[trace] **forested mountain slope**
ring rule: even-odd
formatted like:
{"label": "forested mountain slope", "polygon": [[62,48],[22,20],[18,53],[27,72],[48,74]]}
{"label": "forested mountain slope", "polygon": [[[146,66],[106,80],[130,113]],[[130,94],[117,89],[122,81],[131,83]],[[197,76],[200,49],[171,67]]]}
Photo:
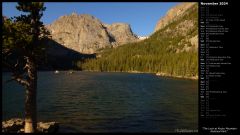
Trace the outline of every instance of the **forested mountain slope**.
{"label": "forested mountain slope", "polygon": [[115,48],[111,48],[105,49],[100,53],[96,59],[88,59],[83,63],[79,62],[78,65],[82,70],[107,71],[134,72],[146,72],[157,73],[161,75],[174,76],[189,78],[197,78],[198,72],[198,7],[197,3],[193,4],[178,17],[171,21],[163,27],[154,33],[147,39],[138,42],[126,44],[122,46]]}

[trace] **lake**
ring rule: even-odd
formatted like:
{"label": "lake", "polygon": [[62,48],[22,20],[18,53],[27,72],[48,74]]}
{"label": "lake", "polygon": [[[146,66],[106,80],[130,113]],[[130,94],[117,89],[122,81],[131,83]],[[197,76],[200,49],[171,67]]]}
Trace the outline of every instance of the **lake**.
{"label": "lake", "polygon": [[[60,71],[58,75],[52,71],[38,72],[38,96],[37,100],[38,106],[38,121],[55,121],[60,122],[60,132],[175,132],[179,129],[196,130],[198,127],[198,81],[192,80],[170,78],[157,76],[153,74],[147,74],[141,73],[137,74],[129,73],[91,72],[75,72],[69,75],[67,71]],[[19,117],[24,118],[24,89],[15,82],[5,83],[6,80],[10,79],[10,73],[3,73],[2,78],[2,118],[3,120],[15,117]]]}

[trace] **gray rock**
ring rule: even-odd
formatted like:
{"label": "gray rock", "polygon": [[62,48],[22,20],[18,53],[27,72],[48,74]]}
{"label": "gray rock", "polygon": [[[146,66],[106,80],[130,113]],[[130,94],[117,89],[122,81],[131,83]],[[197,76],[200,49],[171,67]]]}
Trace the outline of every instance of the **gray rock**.
{"label": "gray rock", "polygon": [[109,39],[108,33],[107,32],[102,25],[102,23],[96,18],[90,15],[85,14],[83,15],[78,15],[74,13],[68,16],[63,16],[51,24],[45,27],[50,31],[53,40],[66,47],[74,50],[78,52],[89,54],[94,53],[97,49],[105,47],[111,45]]}
{"label": "gray rock", "polygon": [[46,27],[50,32],[53,40],[62,45],[68,48],[81,53],[88,54],[92,54],[96,52],[98,50],[102,48],[109,47],[130,42],[137,40],[137,37],[133,34],[129,25],[127,24],[122,23],[118,23],[110,25],[104,24],[98,19],[93,16],[86,14],[76,15],[78,14],[74,13],[73,14],[66,16],[62,16],[54,22],[51,24],[46,26]]}
{"label": "gray rock", "polygon": [[105,25],[106,28],[108,33],[109,33],[118,45],[120,45],[128,43],[137,41],[138,39],[136,35],[134,35],[129,24],[121,23],[114,23],[110,25]]}

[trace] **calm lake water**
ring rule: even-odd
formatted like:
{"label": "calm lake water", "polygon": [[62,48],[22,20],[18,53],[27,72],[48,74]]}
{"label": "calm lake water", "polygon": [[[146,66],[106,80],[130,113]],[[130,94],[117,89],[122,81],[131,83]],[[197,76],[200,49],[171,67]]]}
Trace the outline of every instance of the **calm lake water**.
{"label": "calm lake water", "polygon": [[[72,75],[62,71],[58,74],[54,74],[54,72],[39,72],[38,89],[38,121],[55,121],[60,122],[61,132],[176,132],[177,129],[181,129],[196,130],[198,126],[198,90],[197,81],[181,79],[165,78],[156,76],[152,74],[112,73],[90,72],[74,72]],[[2,116],[3,120],[15,117],[24,117],[24,89],[15,82],[5,83],[5,80],[10,79],[10,73],[3,73],[2,78]]]}

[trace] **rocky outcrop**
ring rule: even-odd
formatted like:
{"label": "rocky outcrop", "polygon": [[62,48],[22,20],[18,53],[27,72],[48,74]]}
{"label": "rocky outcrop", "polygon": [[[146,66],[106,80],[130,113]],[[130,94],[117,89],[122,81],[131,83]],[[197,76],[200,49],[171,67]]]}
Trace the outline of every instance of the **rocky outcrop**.
{"label": "rocky outcrop", "polygon": [[[23,119],[15,118],[5,121],[2,122],[2,133],[24,133],[24,125],[25,123]],[[59,127],[59,123],[55,122],[38,122],[37,125],[37,132],[42,133],[56,133],[58,131]]]}
{"label": "rocky outcrop", "polygon": [[46,26],[46,27],[50,32],[53,40],[62,45],[68,48],[81,53],[87,54],[91,54],[95,53],[98,49],[104,48],[109,46],[110,47],[115,45],[119,45],[137,40],[137,39],[132,32],[130,26],[127,24],[122,23],[118,23],[110,25],[104,24],[98,19],[93,16],[86,14],[79,15],[75,13],[71,13],[73,14],[66,16],[62,16],[54,22],[51,24]]}
{"label": "rocky outcrop", "polygon": [[85,53],[90,54],[88,53],[93,53],[98,49],[107,46],[111,45],[109,37],[107,32],[104,28],[101,22],[96,18],[90,15],[86,15],[86,14],[82,15],[78,15],[74,13],[68,16],[63,16],[50,25],[47,26],[47,28],[50,32],[53,40],[66,47],[76,51],[78,52]]}
{"label": "rocky outcrop", "polygon": [[176,20],[184,15],[189,8],[190,8],[195,4],[197,3],[194,2],[186,2],[182,3],[172,8],[168,11],[164,17],[159,20],[155,28],[154,32],[156,32],[156,31],[161,29],[168,25],[170,23]]}
{"label": "rocky outcrop", "polygon": [[122,45],[123,44],[137,41],[138,39],[133,33],[129,24],[121,23],[116,23],[109,25],[105,24],[104,26],[105,26],[107,31],[113,40],[113,44],[114,42],[118,45]]}

